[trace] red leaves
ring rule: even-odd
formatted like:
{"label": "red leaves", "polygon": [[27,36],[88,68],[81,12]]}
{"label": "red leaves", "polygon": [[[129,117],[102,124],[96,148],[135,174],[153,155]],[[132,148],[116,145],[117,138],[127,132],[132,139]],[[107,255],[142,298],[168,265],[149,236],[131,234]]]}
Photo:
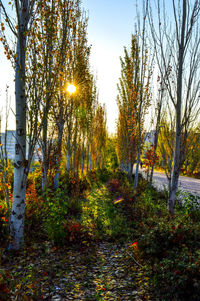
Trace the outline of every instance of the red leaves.
{"label": "red leaves", "polygon": [[129,246],[132,247],[137,248],[138,246],[138,242],[136,242],[138,241],[134,242]]}
{"label": "red leaves", "polygon": [[67,235],[66,235],[68,240],[71,241],[75,241],[80,240],[82,239],[83,231],[83,227],[79,222],[71,221],[67,223],[66,223],[65,227],[67,230]]}
{"label": "red leaves", "polygon": [[44,271],[41,273],[45,276],[48,276],[48,273],[45,271]]}
{"label": "red leaves", "polygon": [[156,153],[155,154],[154,148],[152,144],[151,148],[147,149],[147,150],[144,155],[145,159],[143,162],[143,163],[146,167],[150,168],[158,161],[159,157]]}

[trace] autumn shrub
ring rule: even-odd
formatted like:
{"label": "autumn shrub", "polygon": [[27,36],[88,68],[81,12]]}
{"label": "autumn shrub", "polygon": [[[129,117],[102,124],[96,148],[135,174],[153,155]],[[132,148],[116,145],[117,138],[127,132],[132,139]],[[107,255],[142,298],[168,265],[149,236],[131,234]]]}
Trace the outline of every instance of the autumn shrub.
{"label": "autumn shrub", "polygon": [[200,268],[199,264],[200,258],[200,253],[197,249],[193,254],[185,244],[181,249],[178,250],[174,249],[169,252],[167,256],[163,258],[158,262],[154,264],[149,272],[149,277],[151,280],[151,291],[155,297],[156,295],[158,300],[170,300],[185,301],[189,300],[196,301],[200,300]]}
{"label": "autumn shrub", "polygon": [[[10,159],[9,161],[8,159],[7,163],[7,167],[1,165],[0,168],[0,184],[1,182],[0,189],[0,200],[2,200],[3,201],[6,197],[6,185],[10,193],[13,189],[14,171],[13,165]],[[6,181],[5,179],[6,176]]]}
{"label": "autumn shrub", "polygon": [[88,182],[86,177],[79,177],[79,175],[74,175],[74,174],[70,172],[66,172],[60,175],[59,184],[60,189],[62,189],[70,196],[79,196],[84,193],[84,191],[88,189],[90,186]]}
{"label": "autumn shrub", "polygon": [[9,271],[2,268],[0,268],[0,300],[10,300],[10,293],[11,293],[9,288],[8,287],[8,283],[10,279],[11,276]]}
{"label": "autumn shrub", "polygon": [[1,206],[0,204],[0,241],[4,242],[7,237],[8,233],[8,214],[7,209],[5,205],[4,203],[3,205],[3,201]]}
{"label": "autumn shrub", "polygon": [[33,168],[33,171],[29,173],[27,181],[27,188],[31,185],[33,185],[34,184],[38,194],[41,194],[42,190],[42,173],[41,168],[36,166],[37,167]]}
{"label": "autumn shrub", "polygon": [[42,227],[43,216],[44,214],[46,204],[43,198],[38,193],[35,183],[30,181],[26,191],[26,201],[25,220],[25,224],[26,232],[24,233],[28,233],[28,238],[35,236],[39,236],[40,235],[42,237],[43,228]]}
{"label": "autumn shrub", "polygon": [[200,296],[200,254],[199,250],[200,236],[200,224],[193,221],[190,217],[177,212],[177,216],[173,218],[167,215],[163,216],[157,215],[149,212],[149,215],[142,219],[138,228],[138,233],[137,238],[140,255],[144,264],[144,277],[147,276],[149,280],[149,287],[156,301],[157,300],[181,300],[199,300],[197,296]]}
{"label": "autumn shrub", "polygon": [[64,227],[66,231],[65,243],[68,243],[79,244],[79,245],[87,243],[90,239],[91,241],[91,236],[80,222],[81,221],[79,221],[75,219],[70,219],[65,222]]}

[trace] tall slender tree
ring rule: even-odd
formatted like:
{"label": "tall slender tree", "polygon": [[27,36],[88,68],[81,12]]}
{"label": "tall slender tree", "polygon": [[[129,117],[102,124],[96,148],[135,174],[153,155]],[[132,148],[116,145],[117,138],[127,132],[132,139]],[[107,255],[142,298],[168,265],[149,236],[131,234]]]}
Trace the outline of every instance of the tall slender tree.
{"label": "tall slender tree", "polygon": [[[1,23],[1,40],[5,48],[5,50],[8,60],[11,56],[16,59],[14,64],[15,70],[15,84],[16,106],[16,135],[15,152],[14,175],[14,180],[13,201],[11,218],[10,229],[12,240],[10,247],[14,249],[19,249],[24,244],[24,221],[25,205],[26,181],[28,173],[26,155],[26,121],[27,101],[25,88],[26,84],[26,60],[27,38],[27,34],[34,18],[34,14],[35,0],[14,1],[15,12],[16,16],[14,25],[13,20],[9,15],[2,0],[0,2],[1,14],[5,21]],[[16,50],[12,51],[5,34],[5,23],[15,37],[17,41]]]}
{"label": "tall slender tree", "polygon": [[[156,47],[156,51],[159,53],[160,59],[165,64],[163,69],[158,61],[157,61],[166,88],[171,101],[175,109],[176,121],[176,129],[174,151],[173,166],[171,182],[168,201],[169,211],[173,216],[174,213],[175,201],[181,165],[183,162],[185,152],[184,147],[188,134],[189,127],[193,118],[194,110],[198,113],[199,111],[198,103],[199,77],[198,79],[200,58],[199,53],[200,40],[199,27],[200,5],[199,0],[192,1],[182,0],[176,1],[172,0],[173,18],[170,27],[168,25],[166,19],[166,12],[164,9],[162,14],[161,0],[157,0],[158,16],[158,27],[155,26],[155,16],[153,17],[151,8],[149,8],[149,18],[153,40]],[[182,136],[184,130],[183,144],[181,140]],[[168,48],[168,52],[165,52],[166,44]]]}

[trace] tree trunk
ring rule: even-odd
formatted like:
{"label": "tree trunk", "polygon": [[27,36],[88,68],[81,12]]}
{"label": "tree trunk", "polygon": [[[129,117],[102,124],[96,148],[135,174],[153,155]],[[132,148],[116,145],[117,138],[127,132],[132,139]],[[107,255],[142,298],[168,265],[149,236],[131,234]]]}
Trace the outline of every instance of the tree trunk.
{"label": "tree trunk", "polygon": [[176,114],[176,127],[175,142],[174,155],[173,166],[171,184],[171,188],[169,194],[168,206],[169,212],[170,214],[174,215],[175,201],[176,193],[178,186],[178,182],[180,170],[180,157],[181,135],[181,116],[182,94],[182,82],[183,72],[184,50],[185,37],[186,17],[186,0],[183,0],[183,14],[182,19],[181,38],[181,42],[179,45],[178,69],[177,88],[177,93]]}
{"label": "tree trunk", "polygon": [[67,158],[66,166],[66,170],[69,172],[70,171],[70,167],[71,155],[71,145],[70,140],[70,136],[68,133],[67,146],[67,154],[66,158]]}
{"label": "tree trunk", "polygon": [[132,169],[133,165],[132,167],[132,162],[129,161],[128,166],[128,178],[129,182],[131,182],[132,176]]}
{"label": "tree trunk", "polygon": [[82,167],[81,174],[83,175],[84,170],[85,156],[84,141],[82,144]]}
{"label": "tree trunk", "polygon": [[91,143],[90,156],[90,171],[92,168],[92,143]]}
{"label": "tree trunk", "polygon": [[44,110],[44,117],[45,115],[43,126],[43,133],[42,150],[42,158],[43,156],[42,163],[42,188],[43,194],[46,190],[47,186],[47,172],[48,168],[47,163],[47,129],[48,125],[47,112],[47,107],[45,107]]}
{"label": "tree trunk", "polygon": [[19,249],[23,246],[24,242],[24,228],[25,206],[26,182],[27,177],[26,166],[27,165],[26,158],[26,106],[25,83],[25,59],[26,37],[25,32],[26,28],[25,23],[26,25],[25,14],[21,13],[21,20],[22,24],[20,24],[23,30],[18,32],[17,50],[18,60],[16,64],[15,81],[16,105],[16,133],[15,152],[14,175],[14,179],[13,200],[11,216],[10,230],[10,234],[12,238],[12,241],[10,245],[10,248],[15,250]]}
{"label": "tree trunk", "polygon": [[89,169],[89,143],[87,146],[87,168],[86,166],[87,169],[87,173]]}
{"label": "tree trunk", "polygon": [[[55,173],[54,180],[54,189],[56,190],[58,187],[59,178],[60,174],[60,165],[62,153],[62,142],[64,126],[64,122],[62,119],[58,125],[58,142],[57,146],[56,161]],[[61,111],[61,120],[63,116],[62,113],[62,109]]]}
{"label": "tree trunk", "polygon": [[154,138],[153,155],[153,163],[150,175],[150,185],[152,185],[154,169],[155,165],[156,154],[158,142],[158,139],[160,130],[161,114],[162,104],[163,92],[163,88],[161,85],[161,89],[160,94],[161,92],[159,99],[158,112],[156,124],[156,130],[154,136],[155,134]]}
{"label": "tree trunk", "polygon": [[137,189],[138,183],[139,170],[140,158],[140,148],[139,146],[137,157],[136,165],[136,169],[134,183],[134,189]]}

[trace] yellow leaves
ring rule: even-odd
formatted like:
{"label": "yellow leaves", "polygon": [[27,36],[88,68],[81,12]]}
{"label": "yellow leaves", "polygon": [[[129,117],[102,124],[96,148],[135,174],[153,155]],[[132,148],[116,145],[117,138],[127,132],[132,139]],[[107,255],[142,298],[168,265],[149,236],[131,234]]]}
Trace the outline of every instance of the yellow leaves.
{"label": "yellow leaves", "polygon": [[10,186],[8,183],[5,183],[5,185],[9,190]]}
{"label": "yellow leaves", "polygon": [[15,288],[18,290],[21,289],[22,284],[20,283],[21,284],[17,284]]}

